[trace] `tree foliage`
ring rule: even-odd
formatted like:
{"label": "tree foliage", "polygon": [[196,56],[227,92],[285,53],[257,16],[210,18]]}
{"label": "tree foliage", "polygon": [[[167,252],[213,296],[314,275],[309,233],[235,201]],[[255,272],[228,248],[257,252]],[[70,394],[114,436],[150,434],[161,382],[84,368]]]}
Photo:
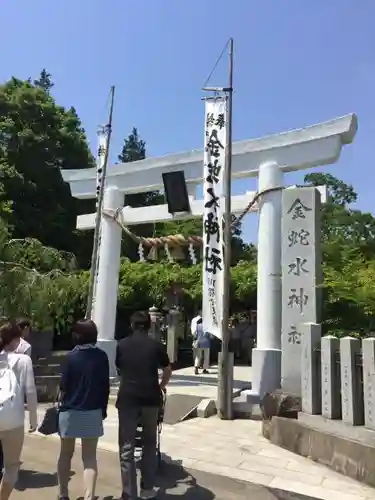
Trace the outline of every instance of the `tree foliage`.
{"label": "tree foliage", "polygon": [[54,87],[54,84],[51,78],[52,75],[44,68],[41,72],[39,78],[34,80],[34,85],[42,89],[49,94],[50,90]]}
{"label": "tree foliage", "polygon": [[[36,238],[45,245],[72,252],[79,248],[77,236],[75,232],[76,217],[82,204],[70,196],[69,186],[62,181],[60,169],[85,168],[93,166],[93,159],[88,147],[84,131],[74,108],[66,109],[56,103],[50,92],[53,86],[50,74],[44,69],[39,78],[32,83],[14,78],[0,86],[0,204],[1,213],[5,210],[10,229],[14,238]],[[10,205],[2,207],[7,200],[11,200]]]}
{"label": "tree foliage", "polygon": [[[119,306],[124,308],[145,309],[153,306],[164,307],[166,298],[166,291],[170,289],[172,285],[179,285],[183,291],[184,306],[188,309],[194,309],[202,302],[202,268],[200,264],[188,266],[184,266],[177,264],[157,263],[153,264],[137,262],[133,263],[125,259],[121,264],[119,290]],[[241,262],[232,269],[232,309],[246,308],[248,304],[256,302],[256,264],[247,262]]]}
{"label": "tree foliage", "polygon": [[328,189],[328,200],[322,207],[322,236],[324,279],[324,323],[326,330],[339,335],[349,334],[366,335],[372,332],[375,327],[374,289],[375,281],[375,219],[372,214],[363,212],[351,206],[357,201],[357,194],[352,186],[345,183],[329,174],[319,173],[313,173],[305,176],[306,185],[326,185]]}
{"label": "tree foliage", "polygon": [[71,322],[74,318],[74,311],[79,310],[84,299],[87,279],[84,273],[77,271],[74,256],[43,245],[38,241],[33,239],[19,240],[10,239],[6,224],[0,218],[0,300],[1,316],[15,317],[23,315],[30,317],[38,328],[51,328],[57,321]]}
{"label": "tree foliage", "polygon": [[366,258],[371,258],[375,257],[375,219],[372,214],[363,212],[352,207],[357,201],[358,196],[353,187],[336,178],[329,174],[319,173],[312,173],[305,176],[305,184],[315,186],[326,185],[328,189],[328,197],[327,201],[322,208],[322,239],[324,255],[324,260],[334,266],[336,265],[341,266],[341,259],[337,257],[344,251],[343,258],[346,258],[345,253],[346,249],[354,249],[359,252]]}

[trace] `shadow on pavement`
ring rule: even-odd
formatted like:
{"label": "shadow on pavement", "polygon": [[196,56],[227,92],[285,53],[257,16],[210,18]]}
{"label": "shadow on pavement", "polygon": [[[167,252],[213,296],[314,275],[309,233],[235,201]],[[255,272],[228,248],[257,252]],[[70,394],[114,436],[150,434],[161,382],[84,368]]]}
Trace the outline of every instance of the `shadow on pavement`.
{"label": "shadow on pavement", "polygon": [[16,486],[16,490],[20,491],[24,491],[28,489],[36,489],[43,488],[52,487],[57,485],[57,479],[56,474],[53,474],[45,472],[40,472],[33,470],[21,469],[19,473],[19,478]]}
{"label": "shadow on pavement", "polygon": [[316,497],[307,496],[305,495],[291,492],[274,488],[265,487],[265,489],[269,491],[272,495],[271,499],[278,500],[320,500]]}
{"label": "shadow on pavement", "polygon": [[157,498],[171,500],[175,499],[194,500],[212,500],[216,498],[216,495],[210,490],[198,484],[194,476],[187,471],[178,461],[172,461],[171,457],[164,454],[157,480],[156,485],[159,490]]}
{"label": "shadow on pavement", "polygon": [[[95,496],[95,500],[122,500],[121,497],[110,495],[109,496],[105,496],[103,497],[99,496]],[[74,500],[85,500],[83,496],[79,496],[81,497],[74,498]]]}
{"label": "shadow on pavement", "polygon": [[[19,473],[19,477],[15,489],[19,491],[24,491],[28,489],[39,489],[43,488],[56,487],[58,483],[56,473],[39,472],[34,470],[21,469]],[[75,475],[75,471],[70,471],[70,479]]]}
{"label": "shadow on pavement", "polygon": [[[217,386],[217,379],[210,376],[206,376],[201,373],[198,375],[194,375],[192,372],[192,375],[182,374],[174,374],[171,379],[169,385],[172,387],[176,386],[193,385],[197,385],[202,384],[208,386]],[[249,382],[235,379],[233,380],[234,388],[247,388],[252,384]],[[210,371],[210,375],[217,375],[217,371],[213,372]]]}

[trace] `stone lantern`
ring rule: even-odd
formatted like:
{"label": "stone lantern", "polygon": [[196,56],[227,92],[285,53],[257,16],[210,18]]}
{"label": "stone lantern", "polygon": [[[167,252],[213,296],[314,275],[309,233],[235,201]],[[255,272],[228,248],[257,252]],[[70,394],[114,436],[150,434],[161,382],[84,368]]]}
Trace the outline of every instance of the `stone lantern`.
{"label": "stone lantern", "polygon": [[168,322],[167,345],[167,350],[169,358],[172,364],[176,362],[178,357],[178,343],[180,319],[180,313],[179,309],[174,307],[169,310],[168,317]]}
{"label": "stone lantern", "polygon": [[162,315],[157,307],[153,306],[149,308],[149,313],[151,322],[150,331],[150,336],[154,338],[156,340],[160,340],[160,331]]}

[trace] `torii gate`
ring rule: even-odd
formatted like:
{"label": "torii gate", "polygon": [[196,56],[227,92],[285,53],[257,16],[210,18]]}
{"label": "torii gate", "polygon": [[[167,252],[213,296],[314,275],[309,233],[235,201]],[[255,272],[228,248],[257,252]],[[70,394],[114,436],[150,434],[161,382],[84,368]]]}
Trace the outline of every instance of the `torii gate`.
{"label": "torii gate", "polygon": [[[282,187],[284,173],[335,163],[339,158],[342,146],[353,142],[357,128],[357,118],[353,113],[330,121],[303,128],[261,138],[235,142],[232,148],[232,179],[238,179],[258,176],[258,192]],[[255,397],[261,397],[266,392],[280,387],[280,373],[273,367],[281,365],[281,220],[282,194],[281,190],[262,195],[256,208],[259,212],[257,303],[257,347],[253,353],[253,371],[252,392]],[[162,173],[184,170],[192,210],[190,217],[203,216],[203,202],[194,200],[196,187],[203,182],[203,149],[188,152],[153,158],[125,164],[115,164],[108,169],[104,199],[104,209],[114,211],[123,206],[125,194],[163,190]],[[106,217],[102,221],[102,227],[94,319],[98,326],[99,338],[98,344],[108,354],[112,375],[116,375],[114,366],[116,343],[114,339],[122,230],[116,222]],[[63,181],[69,182],[72,196],[81,199],[94,199],[96,195],[96,168],[80,170],[62,170]],[[177,220],[168,211],[166,205],[136,208],[125,207],[122,211],[122,220],[126,225]],[[242,213],[252,197],[248,194],[232,197],[233,213]],[[83,230],[95,228],[95,213],[77,217],[77,228]]]}

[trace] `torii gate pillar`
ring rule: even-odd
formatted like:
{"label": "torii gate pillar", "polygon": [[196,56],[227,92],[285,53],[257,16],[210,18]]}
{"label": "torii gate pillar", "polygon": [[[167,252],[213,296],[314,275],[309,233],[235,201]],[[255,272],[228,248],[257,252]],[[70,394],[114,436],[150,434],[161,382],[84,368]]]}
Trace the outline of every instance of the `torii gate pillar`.
{"label": "torii gate pillar", "polygon": [[[252,393],[256,395],[262,395],[279,387],[281,379],[281,322],[282,318],[281,275],[281,231],[282,209],[282,189],[264,194],[260,199],[259,210],[257,292],[257,347],[253,349],[252,360]],[[258,188],[259,192],[270,189],[283,187],[283,172],[275,162],[268,162],[260,165],[259,169]]]}
{"label": "torii gate pillar", "polygon": [[[115,359],[117,342],[114,338],[115,327],[120,264],[122,231],[121,227],[115,222],[109,218],[103,217],[101,223],[101,233],[100,254],[94,307],[93,310],[93,319],[97,326],[99,334],[98,342],[98,346],[107,353],[110,364],[110,376],[115,378],[116,374]],[[123,206],[124,200],[124,194],[116,188],[110,186],[104,191],[103,208],[107,210],[115,210],[119,207]]]}

